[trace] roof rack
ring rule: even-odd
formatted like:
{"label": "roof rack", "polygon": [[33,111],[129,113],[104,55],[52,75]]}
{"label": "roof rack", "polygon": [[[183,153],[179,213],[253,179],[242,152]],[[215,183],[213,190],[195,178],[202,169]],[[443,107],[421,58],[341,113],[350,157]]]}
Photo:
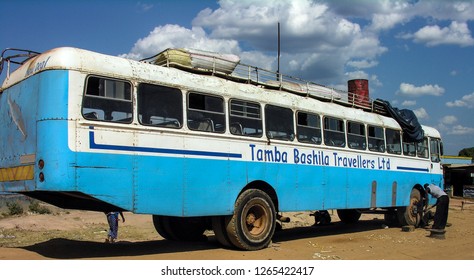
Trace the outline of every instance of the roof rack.
{"label": "roof rack", "polygon": [[222,54],[198,50],[169,48],[162,52],[150,57],[140,60],[142,62],[168,67],[176,68],[193,73],[211,75],[238,82],[251,84],[265,88],[279,90],[328,102],[336,103],[345,106],[358,108],[384,115],[388,115],[383,102],[371,100],[368,96],[361,96],[350,92],[339,90],[301,79],[253,66],[240,63],[240,58],[234,55],[228,54]]}
{"label": "roof rack", "polygon": [[[3,69],[5,62],[7,65],[7,77],[9,77],[10,73],[10,64],[13,64],[22,65],[27,61],[33,57],[34,57],[40,54],[41,53],[29,50],[12,48],[7,48],[2,51],[0,58],[0,75],[3,71]],[[13,52],[13,54],[6,56],[7,51],[8,52]]]}

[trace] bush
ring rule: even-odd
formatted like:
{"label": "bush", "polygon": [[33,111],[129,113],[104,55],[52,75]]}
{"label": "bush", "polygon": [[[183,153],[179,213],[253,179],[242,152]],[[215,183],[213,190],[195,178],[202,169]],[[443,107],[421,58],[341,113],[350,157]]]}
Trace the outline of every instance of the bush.
{"label": "bush", "polygon": [[31,202],[29,206],[29,211],[34,213],[43,214],[51,214],[51,210],[48,208],[44,206],[40,206],[39,202],[35,200]]}
{"label": "bush", "polygon": [[9,215],[20,215],[24,213],[24,209],[23,208],[20,204],[19,202],[15,201],[13,202],[6,202],[7,207],[9,210]]}

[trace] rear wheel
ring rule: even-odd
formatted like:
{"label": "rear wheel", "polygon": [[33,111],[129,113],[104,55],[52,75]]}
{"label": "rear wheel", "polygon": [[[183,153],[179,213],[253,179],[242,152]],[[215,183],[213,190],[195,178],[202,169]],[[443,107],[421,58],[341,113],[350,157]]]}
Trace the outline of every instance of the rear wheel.
{"label": "rear wheel", "polygon": [[360,218],[361,216],[361,212],[355,209],[338,209],[337,212],[339,218],[343,223],[350,224],[356,223]]}
{"label": "rear wheel", "polygon": [[408,207],[401,207],[397,209],[397,215],[399,222],[401,226],[411,225],[416,227],[420,224],[422,208],[420,210],[421,198],[421,192],[417,189],[412,189],[410,196],[410,201]]}
{"label": "rear wheel", "polygon": [[168,217],[164,216],[157,215],[153,215],[153,223],[155,228],[159,235],[166,239],[171,240],[172,240],[172,238],[165,228],[164,224]]}
{"label": "rear wheel", "polygon": [[230,240],[227,233],[226,227],[231,218],[231,216],[217,216],[212,218],[212,228],[214,232],[215,236],[217,240],[222,246],[230,248],[234,247],[234,246]]}
{"label": "rear wheel", "polygon": [[206,222],[203,218],[199,217],[181,217],[159,216],[154,216],[153,219],[155,227],[159,234],[166,239],[170,240],[183,241],[199,241],[205,238],[203,234],[206,229]]}
{"label": "rear wheel", "polygon": [[238,248],[246,250],[258,250],[267,247],[271,242],[276,226],[276,213],[274,205],[270,197],[263,191],[256,189],[250,189],[243,192],[238,198],[235,204],[234,214],[231,218],[226,227],[227,235],[231,243]]}

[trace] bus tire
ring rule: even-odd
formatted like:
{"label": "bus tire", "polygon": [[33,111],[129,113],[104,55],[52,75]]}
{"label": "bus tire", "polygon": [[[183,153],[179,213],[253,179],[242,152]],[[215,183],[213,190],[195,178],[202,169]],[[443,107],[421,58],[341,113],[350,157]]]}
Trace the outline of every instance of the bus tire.
{"label": "bus tire", "polygon": [[226,227],[227,235],[232,244],[237,248],[251,251],[252,250],[258,250],[267,247],[271,242],[276,226],[276,214],[275,207],[272,200],[266,193],[261,190],[255,189],[248,189],[241,194],[236,201],[235,206],[234,213]]}
{"label": "bus tire", "polygon": [[225,247],[230,248],[234,247],[234,246],[230,240],[227,233],[226,227],[231,218],[231,216],[216,216],[212,218],[212,228],[214,232],[215,236],[217,240],[221,245]]}
{"label": "bus tire", "polygon": [[206,229],[207,224],[206,224],[204,219],[200,217],[179,217],[161,216],[162,220],[162,224],[164,229],[164,234],[168,236],[166,239],[178,241],[201,241],[205,239],[205,237],[203,234]]}
{"label": "bus tire", "polygon": [[356,223],[360,218],[361,216],[361,212],[356,209],[338,209],[337,212],[339,218],[343,223],[350,224]]}
{"label": "bus tire", "polygon": [[399,222],[401,226],[409,226],[409,225],[417,227],[420,223],[421,219],[421,211],[417,210],[419,204],[421,200],[421,194],[419,190],[414,188],[411,192],[409,205],[406,207],[399,207],[397,210],[397,215]]}
{"label": "bus tire", "polygon": [[155,228],[159,235],[168,240],[172,240],[172,239],[171,235],[167,232],[164,225],[164,221],[165,221],[167,217],[158,215],[153,215],[153,224]]}

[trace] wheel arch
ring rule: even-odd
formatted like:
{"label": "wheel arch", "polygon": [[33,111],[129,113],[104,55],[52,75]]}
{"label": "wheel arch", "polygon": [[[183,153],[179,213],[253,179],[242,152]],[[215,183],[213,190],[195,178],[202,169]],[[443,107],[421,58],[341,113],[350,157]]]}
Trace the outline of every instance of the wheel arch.
{"label": "wheel arch", "polygon": [[277,194],[275,190],[271,185],[264,181],[260,180],[256,180],[249,183],[241,190],[236,199],[245,191],[249,189],[258,189],[264,191],[271,199],[274,205],[276,213],[277,212],[279,212],[279,207],[278,198]]}

